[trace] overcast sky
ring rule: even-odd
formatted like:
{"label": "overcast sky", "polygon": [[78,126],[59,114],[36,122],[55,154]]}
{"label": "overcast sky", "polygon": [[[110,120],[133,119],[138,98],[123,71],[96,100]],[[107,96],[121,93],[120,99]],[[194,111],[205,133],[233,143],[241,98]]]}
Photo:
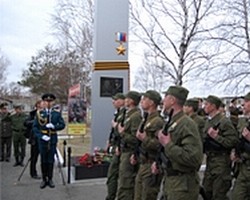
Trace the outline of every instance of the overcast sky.
{"label": "overcast sky", "polygon": [[[5,54],[11,62],[11,65],[8,67],[7,82],[16,82],[21,79],[22,70],[28,68],[27,63],[31,60],[31,56],[36,55],[38,50],[42,49],[49,43],[53,43],[53,38],[50,31],[51,25],[51,15],[53,12],[56,0],[0,0],[0,48]],[[137,58],[129,56],[130,63],[131,67],[131,80],[135,79],[134,78],[135,66],[138,67],[142,63],[141,58]],[[191,94],[198,96],[207,96],[208,90],[199,89],[199,91],[195,90],[196,91],[192,90]],[[192,88],[192,83],[188,84],[189,89]]]}
{"label": "overcast sky", "polygon": [[31,61],[31,56],[36,55],[37,50],[43,49],[46,44],[51,43],[52,37],[50,31],[50,16],[53,10],[55,4],[55,0],[1,0],[0,7],[0,47],[1,49],[11,62],[11,64],[8,68],[8,72],[7,81],[10,82],[20,80],[22,69],[27,69],[27,62]]}

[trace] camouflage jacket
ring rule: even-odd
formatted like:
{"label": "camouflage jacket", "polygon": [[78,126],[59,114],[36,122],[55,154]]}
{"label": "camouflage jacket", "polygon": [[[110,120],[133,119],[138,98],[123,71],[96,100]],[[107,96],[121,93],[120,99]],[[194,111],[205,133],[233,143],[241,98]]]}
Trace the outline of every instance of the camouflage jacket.
{"label": "camouflage jacket", "polygon": [[[242,132],[245,127],[249,126],[250,120],[250,119],[244,118],[240,118],[240,120],[238,126],[239,137],[241,141],[239,143],[240,147],[239,145],[239,151],[241,152],[238,152],[242,155],[240,155],[243,160],[249,160],[250,162],[250,152],[249,152],[246,150],[245,149],[243,146],[243,145],[242,141],[246,142],[246,140],[244,141],[242,136]],[[247,144],[250,148],[250,142],[247,142]]]}
{"label": "camouflage jacket", "polygon": [[14,113],[16,114],[11,115],[11,122],[13,134],[17,133],[19,134],[23,134],[23,136],[26,132],[26,127],[24,125],[25,119],[26,121],[27,115],[24,113],[18,113],[20,114]]}
{"label": "camouflage jacket", "polygon": [[193,120],[181,111],[175,115],[173,117],[170,123],[169,129],[168,131],[171,136],[171,142],[164,146],[164,151],[166,155],[171,163],[172,169],[184,173],[186,173],[198,171],[202,162],[203,157],[202,146],[197,126]]}
{"label": "camouflage jacket", "polygon": [[142,142],[141,146],[143,150],[147,153],[147,157],[150,159],[154,160],[158,152],[158,150],[160,147],[161,146],[157,138],[157,130],[158,132],[161,128],[162,129],[164,123],[162,117],[160,116],[158,111],[154,112],[149,115],[147,120],[145,124],[144,130],[146,133],[146,137]]}
{"label": "camouflage jacket", "polygon": [[197,125],[198,127],[198,129],[202,140],[202,142],[205,136],[204,135],[204,130],[205,122],[204,118],[200,116],[196,113],[194,113],[190,116],[191,118],[191,120],[192,118]]}
{"label": "camouflage jacket", "polygon": [[142,118],[141,116],[141,112],[139,108],[136,107],[132,109],[128,111],[127,111],[124,124],[124,131],[122,134],[122,150],[129,151],[134,151],[137,143],[136,133]]}
{"label": "camouflage jacket", "polygon": [[12,135],[11,120],[10,114],[8,113],[0,113],[0,136],[3,138],[7,137],[11,137]]}
{"label": "camouflage jacket", "polygon": [[[219,113],[216,115],[211,119],[207,119],[205,125],[204,132],[206,136],[207,137],[208,128],[213,127],[219,124],[218,128],[219,130],[218,136],[215,139],[214,137],[215,142],[222,146],[226,151],[230,152],[232,148],[233,148],[237,145],[238,141],[237,131],[236,130],[233,125],[231,121],[223,115]],[[213,149],[212,149],[208,151],[213,151]]]}

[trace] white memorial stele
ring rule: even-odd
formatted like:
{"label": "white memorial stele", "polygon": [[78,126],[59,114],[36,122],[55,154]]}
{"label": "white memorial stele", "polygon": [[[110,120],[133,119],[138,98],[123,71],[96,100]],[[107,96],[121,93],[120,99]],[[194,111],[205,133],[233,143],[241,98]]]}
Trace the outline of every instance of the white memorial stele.
{"label": "white memorial stele", "polygon": [[112,104],[112,96],[118,92],[127,93],[129,89],[129,74],[128,51],[128,40],[129,6],[129,0],[95,0],[94,37],[94,58],[93,69],[92,84],[91,107],[92,114],[91,117],[91,131],[92,141],[91,150],[93,151],[94,147],[105,148],[111,128],[111,121],[114,115],[115,110]]}

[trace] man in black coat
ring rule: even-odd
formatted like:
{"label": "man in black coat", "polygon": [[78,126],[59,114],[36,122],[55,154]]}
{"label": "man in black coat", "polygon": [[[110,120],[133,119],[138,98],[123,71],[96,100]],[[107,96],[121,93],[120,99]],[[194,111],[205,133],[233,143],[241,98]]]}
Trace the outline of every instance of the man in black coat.
{"label": "man in black coat", "polygon": [[35,179],[40,179],[41,177],[37,175],[36,164],[38,159],[39,153],[38,143],[36,135],[33,133],[32,129],[33,123],[37,113],[38,112],[43,109],[43,102],[42,100],[38,100],[35,105],[35,109],[33,110],[29,113],[29,116],[24,123],[24,124],[27,128],[27,132],[26,137],[30,140],[27,142],[31,145],[30,152],[31,157],[30,158],[30,176]]}

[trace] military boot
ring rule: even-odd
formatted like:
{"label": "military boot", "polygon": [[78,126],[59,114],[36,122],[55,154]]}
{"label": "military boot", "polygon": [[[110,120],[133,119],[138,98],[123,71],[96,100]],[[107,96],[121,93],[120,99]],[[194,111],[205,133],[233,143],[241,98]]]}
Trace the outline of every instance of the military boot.
{"label": "military boot", "polygon": [[42,181],[40,185],[40,188],[43,189],[47,186],[47,170],[48,172],[46,164],[41,164],[42,177]]}
{"label": "military boot", "polygon": [[23,161],[24,161],[24,157],[21,157],[19,164],[19,165],[23,167],[24,166]]}
{"label": "military boot", "polygon": [[49,164],[48,167],[48,182],[47,183],[50,188],[54,188],[55,186],[55,185],[52,179],[53,177],[53,164]]}
{"label": "military boot", "polygon": [[15,157],[15,164],[12,166],[15,167],[19,165],[19,158],[17,157]]}

